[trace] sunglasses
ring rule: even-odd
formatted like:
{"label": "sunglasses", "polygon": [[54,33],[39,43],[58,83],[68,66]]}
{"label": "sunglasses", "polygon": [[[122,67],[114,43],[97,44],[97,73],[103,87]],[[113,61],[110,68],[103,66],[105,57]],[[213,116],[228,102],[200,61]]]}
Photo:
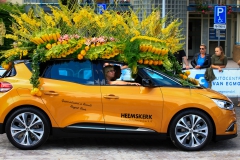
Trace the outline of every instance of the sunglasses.
{"label": "sunglasses", "polygon": [[206,48],[200,48],[200,50],[204,50]]}
{"label": "sunglasses", "polygon": [[115,70],[111,70],[107,71],[107,73],[110,72],[115,72]]}

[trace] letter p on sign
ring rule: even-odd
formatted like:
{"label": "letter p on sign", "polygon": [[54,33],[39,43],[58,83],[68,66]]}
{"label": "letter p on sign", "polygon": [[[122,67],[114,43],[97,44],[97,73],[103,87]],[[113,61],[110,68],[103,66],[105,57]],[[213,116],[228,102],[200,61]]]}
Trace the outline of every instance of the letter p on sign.
{"label": "letter p on sign", "polygon": [[221,16],[219,15],[224,12],[223,8],[217,8],[217,16]]}

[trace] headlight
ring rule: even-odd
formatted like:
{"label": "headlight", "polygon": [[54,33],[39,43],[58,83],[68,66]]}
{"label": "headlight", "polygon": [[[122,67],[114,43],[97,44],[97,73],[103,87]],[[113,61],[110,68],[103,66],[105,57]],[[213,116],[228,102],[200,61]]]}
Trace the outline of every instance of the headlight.
{"label": "headlight", "polygon": [[219,107],[223,109],[232,110],[233,110],[234,106],[234,104],[230,102],[222,100],[216,99],[212,99],[217,105]]}

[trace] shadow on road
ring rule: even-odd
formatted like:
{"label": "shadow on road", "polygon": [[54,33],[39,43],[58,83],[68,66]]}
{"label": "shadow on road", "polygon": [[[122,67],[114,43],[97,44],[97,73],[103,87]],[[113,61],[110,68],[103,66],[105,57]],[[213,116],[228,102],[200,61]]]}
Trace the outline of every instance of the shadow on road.
{"label": "shadow on road", "polygon": [[[40,148],[43,149],[53,148],[58,149],[69,149],[67,150],[76,149],[80,149],[78,150],[85,149],[107,149],[105,150],[112,149],[134,150],[142,151],[146,151],[148,150],[155,151],[180,151],[171,141],[170,139],[162,140],[163,139],[153,138],[118,138],[102,138],[104,137],[96,138],[92,138],[86,137],[88,138],[51,138]],[[240,142],[239,138],[235,138],[233,139],[215,142],[211,142],[202,150],[200,151],[214,151],[225,150],[223,151],[232,150],[239,150],[240,146]]]}

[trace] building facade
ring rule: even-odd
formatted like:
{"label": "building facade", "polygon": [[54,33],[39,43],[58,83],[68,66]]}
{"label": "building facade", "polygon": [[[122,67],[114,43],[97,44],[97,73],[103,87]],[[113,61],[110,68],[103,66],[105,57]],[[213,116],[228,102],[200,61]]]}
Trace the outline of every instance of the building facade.
{"label": "building facade", "polygon": [[[239,27],[240,29],[240,10],[239,6],[240,4],[240,0],[213,0],[197,1],[201,3],[196,3],[196,0],[194,1],[189,1],[188,4],[188,55],[192,55],[199,50],[199,43],[203,43],[207,44],[208,48],[208,54],[214,54],[214,48],[220,43],[224,50],[227,57],[232,59],[233,46],[240,43],[240,38],[239,36],[240,32]],[[214,24],[214,15],[217,13],[214,13],[214,5],[222,6],[226,6],[227,10],[226,19],[226,29],[220,30],[220,34],[217,30],[213,28]]]}
{"label": "building facade", "polygon": [[[151,13],[152,9],[157,7],[167,14],[174,17],[182,20],[182,34],[186,36],[185,45],[185,51],[189,57],[193,56],[195,53],[199,52],[199,45],[203,43],[207,46],[208,54],[214,54],[214,49],[219,43],[223,47],[226,54],[228,58],[232,58],[233,45],[240,44],[240,0],[150,0],[133,0],[133,7],[136,11],[139,7],[147,11],[147,14]],[[227,18],[226,29],[220,31],[220,34],[218,34],[217,30],[213,28],[214,22],[214,6],[221,5],[227,6]],[[140,12],[139,14],[140,18],[143,12]],[[218,36],[220,36],[220,40],[218,40]]]}

